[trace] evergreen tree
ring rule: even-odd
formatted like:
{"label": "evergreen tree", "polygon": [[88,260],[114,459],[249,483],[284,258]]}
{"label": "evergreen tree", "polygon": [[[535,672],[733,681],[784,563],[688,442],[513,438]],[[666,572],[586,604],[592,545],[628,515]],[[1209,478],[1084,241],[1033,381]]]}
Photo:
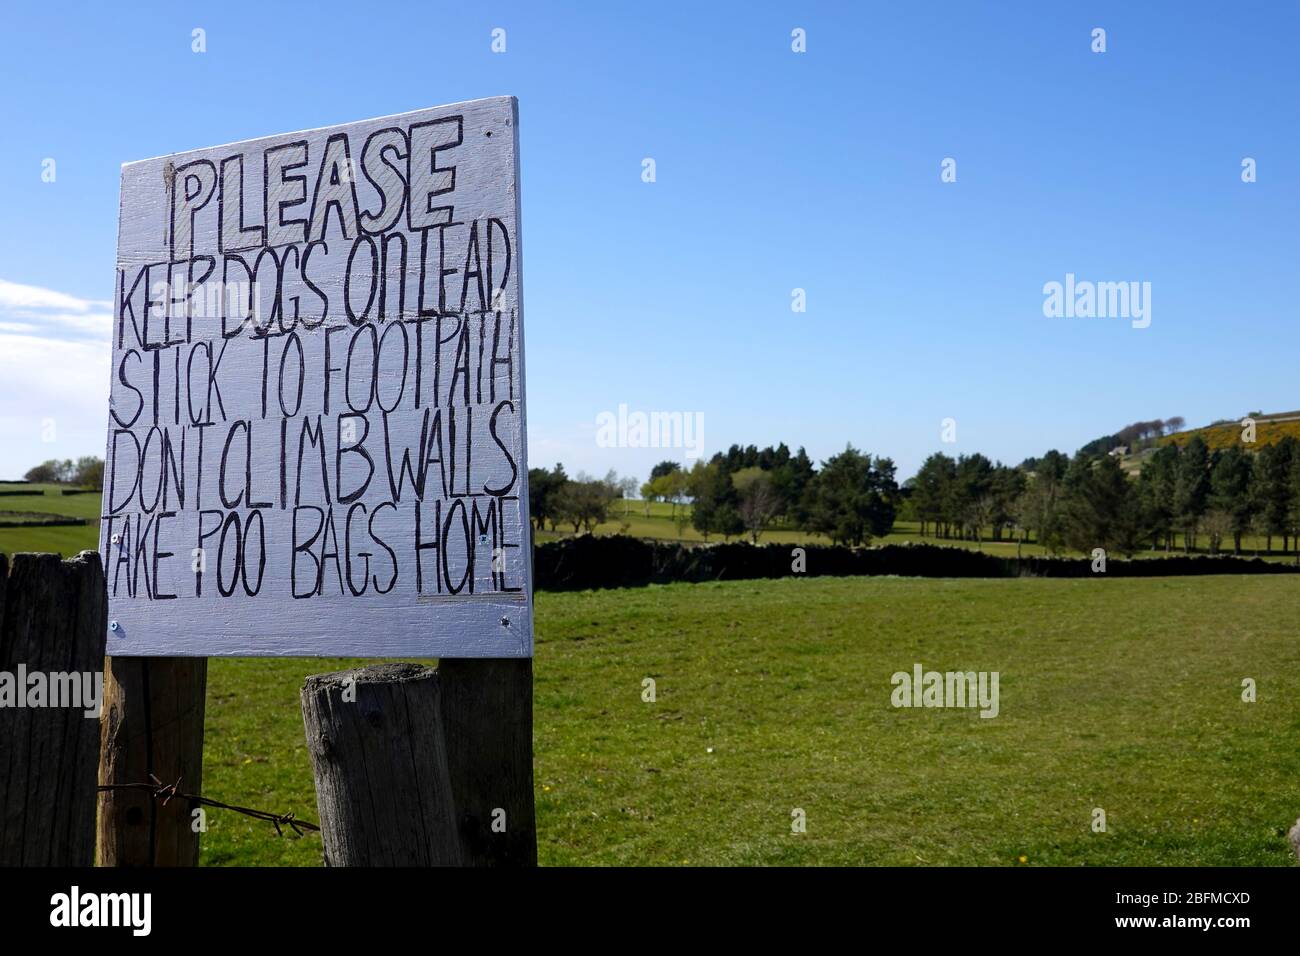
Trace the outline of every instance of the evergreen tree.
{"label": "evergreen tree", "polygon": [[1163,547],[1167,550],[1171,547],[1175,522],[1174,498],[1179,459],[1178,446],[1170,444],[1160,447],[1147,458],[1138,480],[1137,492],[1146,523],[1151,532],[1153,550]]}
{"label": "evergreen tree", "polygon": [[887,534],[893,527],[899,494],[893,462],[887,458],[873,458],[848,445],[844,451],[826,461],[811,485],[809,529],[827,535],[834,542],[856,546],[868,543],[872,537]]}
{"label": "evergreen tree", "polygon": [[956,465],[952,458],[942,453],[933,453],[925,460],[913,481],[912,492],[912,502],[917,517],[921,523],[921,534],[925,536],[928,526],[936,537],[946,536],[949,518],[947,506],[950,496],[950,486],[955,481]]}
{"label": "evergreen tree", "polygon": [[1174,520],[1183,534],[1184,551],[1189,552],[1196,546],[1196,534],[1199,523],[1207,509],[1210,483],[1210,458],[1208,446],[1198,433],[1186,443],[1180,452],[1175,477],[1173,505]]}
{"label": "evergreen tree", "polygon": [[1066,494],[1062,517],[1062,530],[1065,541],[1072,548],[1087,554],[1097,547],[1131,556],[1139,550],[1146,531],[1142,519],[1142,511],[1134,489],[1115,456],[1104,455],[1099,458],[1089,459],[1080,456],[1075,459],[1064,482]]}
{"label": "evergreen tree", "polygon": [[1234,553],[1240,554],[1242,534],[1249,528],[1252,515],[1252,501],[1249,493],[1253,471],[1252,457],[1238,445],[1232,445],[1214,456],[1210,478],[1209,505],[1211,510],[1227,516],[1234,541]]}
{"label": "evergreen tree", "polygon": [[1289,529],[1288,518],[1290,511],[1290,483],[1292,464],[1295,457],[1296,441],[1288,435],[1280,442],[1262,447],[1257,454],[1254,471],[1254,480],[1251,486],[1251,507],[1258,514],[1261,525],[1266,535],[1266,550],[1271,553],[1274,535],[1284,535],[1284,550]]}

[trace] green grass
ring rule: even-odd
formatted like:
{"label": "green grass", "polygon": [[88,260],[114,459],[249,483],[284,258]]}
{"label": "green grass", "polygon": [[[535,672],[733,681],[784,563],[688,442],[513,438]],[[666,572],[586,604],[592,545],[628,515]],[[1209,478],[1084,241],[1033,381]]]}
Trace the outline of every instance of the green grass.
{"label": "green grass", "polygon": [[83,518],[98,519],[102,499],[98,493],[64,496],[59,493],[61,485],[19,485],[0,483],[0,490],[29,490],[30,494],[0,496],[0,553],[11,554],[21,552],[53,552],[69,557],[83,550],[95,550],[98,545],[98,521],[82,526],[46,528],[37,527],[7,528],[3,526],[3,514],[25,512]]}
{"label": "green grass", "polygon": [[12,491],[32,489],[32,494],[0,496],[0,511],[36,512],[82,518],[96,519],[100,516],[101,496],[99,492],[64,496],[60,492],[62,486],[52,485],[10,485],[0,484],[0,490]]}
{"label": "green grass", "polygon": [[[601,535],[624,533],[635,537],[690,543],[703,543],[706,538],[690,524],[691,507],[687,504],[677,505],[675,511],[672,503],[633,501],[615,502],[608,512],[608,520],[596,526],[594,533]],[[762,533],[759,543],[830,543],[829,539],[818,534],[793,529],[773,528]],[[536,539],[539,543],[571,536],[573,532],[572,524],[559,523],[553,531],[549,528],[537,534]],[[714,534],[709,537],[709,542],[748,540],[745,535],[728,538]],[[674,518],[674,513],[685,518],[680,528]]]}
{"label": "green grass", "polygon": [[[1300,812],[1300,641],[1300,582],[1292,577],[1227,577],[1058,580],[783,579],[537,595],[535,758],[540,857],[544,864],[984,864],[1133,865],[1286,865],[1293,861],[1284,833]],[[305,675],[341,668],[344,660],[212,660],[210,666],[204,792],[218,799],[315,818],[313,789],[297,694]],[[1001,672],[1001,715],[984,721],[974,711],[893,709],[889,676],[918,662],[936,670],[995,670]],[[204,864],[319,864],[319,837],[278,839],[266,824],[213,810],[203,844]],[[1240,701],[1242,677],[1258,681],[1258,703]],[[1108,833],[1090,832],[1093,807],[1106,809]],[[791,810],[806,810],[807,833],[790,833]],[[657,702],[640,699],[646,676],[657,681]]]}
{"label": "green grass", "polygon": [[68,558],[84,550],[96,550],[98,546],[98,525],[81,526],[4,528],[0,526],[0,553],[11,554],[22,552],[45,552],[58,553]]}

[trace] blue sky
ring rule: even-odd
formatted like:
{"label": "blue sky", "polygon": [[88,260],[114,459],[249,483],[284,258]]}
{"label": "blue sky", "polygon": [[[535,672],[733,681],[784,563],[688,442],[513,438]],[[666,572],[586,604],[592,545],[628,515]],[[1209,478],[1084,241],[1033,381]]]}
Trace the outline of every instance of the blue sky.
{"label": "blue sky", "polygon": [[[1300,162],[1295,104],[1300,82],[1298,3],[952,3],[360,4],[5,4],[0,26],[0,478],[19,474],[41,459],[103,452],[120,163],[144,157],[500,94],[519,96],[530,463],[645,475],[653,461],[682,453],[597,447],[596,415],[618,409],[702,412],[707,453],[734,442],[803,444],[819,460],[849,443],[894,457],[906,477],[930,451],[981,452],[1012,462],[1055,446],[1070,451],[1133,420],[1182,414],[1189,422],[1300,407],[1291,379],[1300,331],[1296,321]],[[1044,318],[1042,286],[1069,272],[1085,280],[1151,282],[1151,327],[1134,330],[1126,320]],[[940,443],[940,421],[957,419],[957,444]],[[1258,182],[1241,182],[1242,158],[1256,159]],[[1107,30],[1105,54],[1090,51],[1093,27]],[[807,30],[807,53],[791,52],[793,28]],[[957,182],[940,182],[940,163],[955,158]],[[793,288],[806,289],[807,312],[790,311]],[[193,28],[206,30],[207,53],[191,52]],[[506,53],[489,49],[495,27],[506,30]],[[642,182],[643,158],[655,159],[657,182]],[[45,158],[57,161],[56,182],[41,181]]]}

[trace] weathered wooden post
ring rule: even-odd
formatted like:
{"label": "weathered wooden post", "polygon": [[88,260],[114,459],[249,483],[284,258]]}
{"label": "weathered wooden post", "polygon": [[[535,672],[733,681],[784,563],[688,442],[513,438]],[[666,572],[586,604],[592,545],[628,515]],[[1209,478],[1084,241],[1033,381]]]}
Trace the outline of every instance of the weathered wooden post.
{"label": "weathered wooden post", "polygon": [[[201,792],[207,658],[141,658],[113,656],[107,662],[99,785],[144,784],[156,779],[165,784],[181,783],[181,789],[191,793]],[[194,866],[198,863],[199,835],[189,804],[177,798],[164,802],[143,789],[104,791],[100,796],[98,827],[98,865],[115,867]]]}
{"label": "weathered wooden post", "polygon": [[442,684],[442,723],[464,863],[468,865],[533,866],[537,861],[532,756],[532,658],[513,660],[453,659],[440,660],[437,670]]}
{"label": "weathered wooden post", "polygon": [[326,864],[331,866],[536,865],[537,853],[532,771],[531,660],[441,660],[437,669],[409,663],[377,665],[356,670],[309,677],[302,691],[303,718],[314,772]]}
{"label": "weathered wooden post", "polygon": [[325,862],[327,866],[403,866],[460,865],[463,861],[456,825],[441,714],[441,689],[434,669],[411,663],[393,663],[308,678],[301,694],[304,723],[315,777]]}
{"label": "weathered wooden post", "polygon": [[[67,562],[52,554],[17,554],[11,564],[0,554],[0,716],[0,866],[88,866],[93,863],[95,841],[96,769],[99,753],[99,724],[91,702],[52,699],[64,690],[84,692],[89,680],[98,700],[104,657],[106,609],[103,572],[97,553],[84,552]],[[44,685],[43,701],[30,699],[35,674]]]}

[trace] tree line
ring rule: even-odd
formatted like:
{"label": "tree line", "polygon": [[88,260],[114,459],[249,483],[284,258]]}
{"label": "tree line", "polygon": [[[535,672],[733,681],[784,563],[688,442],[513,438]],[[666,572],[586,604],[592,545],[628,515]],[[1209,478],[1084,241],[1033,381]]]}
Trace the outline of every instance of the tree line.
{"label": "tree line", "polygon": [[63,484],[102,490],[104,473],[104,463],[101,458],[94,456],[84,456],[75,460],[69,459],[61,460],[51,459],[28,470],[23,477],[27,482]]}
{"label": "tree line", "polygon": [[[1294,545],[1300,561],[1300,440],[1289,436],[1256,449],[1244,442],[1212,450],[1198,433],[1181,445],[1171,443],[1146,451],[1139,476],[1131,478],[1111,450],[1120,444],[1145,442],[1182,428],[1182,418],[1137,423],[1082,447],[1073,457],[1055,450],[1010,467],[980,454],[932,454],[900,488],[892,459],[858,451],[852,444],[817,467],[802,447],[792,453],[785,443],[763,448],[735,445],[687,468],[672,460],[658,463],[644,483],[611,471],[599,479],[580,472],[571,478],[561,465],[529,471],[529,507],[535,527],[589,532],[618,517],[620,500],[625,531],[631,500],[639,491],[648,515],[649,502],[669,502],[679,535],[689,522],[704,538],[746,536],[755,543],[771,528],[822,534],[837,543],[859,546],[890,533],[898,516],[919,522],[921,536],[980,541],[986,528],[994,540],[1036,541],[1050,551],[1104,549],[1130,555],[1145,549],[1194,551],[1202,543],[1215,554],[1229,545],[1239,555],[1245,534],[1262,536],[1270,553],[1277,538],[1286,552]],[[102,488],[104,463],[96,456],[46,461],[24,474],[27,481]]]}
{"label": "tree line", "polygon": [[1105,453],[1116,447],[1125,446],[1132,450],[1152,444],[1159,438],[1181,431],[1185,425],[1185,419],[1181,416],[1174,416],[1167,419],[1158,419],[1136,422],[1126,426],[1114,434],[1095,439],[1082,447],[1077,454],[1091,456]]}
{"label": "tree line", "polygon": [[553,469],[529,468],[529,508],[531,520],[536,529],[541,530],[549,523],[552,531],[561,526],[571,526],[575,534],[582,530],[593,531],[596,526],[609,520],[614,503],[620,499],[627,500],[635,493],[638,484],[633,477],[621,478],[612,470],[603,478],[595,478],[580,472],[570,479],[561,463]]}
{"label": "tree line", "polygon": [[[802,447],[795,454],[783,443],[763,448],[736,445],[686,469],[674,461],[659,462],[639,490],[648,512],[649,502],[669,502],[680,533],[688,521],[703,537],[747,535],[755,544],[764,532],[775,527],[823,534],[838,544],[861,545],[890,531],[902,499],[892,460],[860,452],[850,445],[817,468]],[[536,526],[572,526],[575,532],[584,527],[589,531],[605,519],[613,502],[637,490],[634,480],[617,478],[612,472],[604,479],[568,478],[560,464],[554,470],[530,469],[529,508]]]}
{"label": "tree line", "polygon": [[1021,542],[1032,538],[1053,552],[1066,548],[1086,552],[1098,547],[1129,555],[1145,549],[1171,551],[1179,539],[1185,553],[1204,545],[1214,554],[1228,546],[1239,555],[1245,534],[1264,536],[1269,553],[1278,537],[1285,552],[1294,540],[1300,543],[1300,442],[1290,437],[1252,451],[1242,444],[1212,451],[1201,436],[1193,435],[1184,445],[1164,444],[1148,454],[1138,478],[1130,478],[1115,455],[1079,452],[1072,458],[1055,450],[1018,468],[1009,468],[979,455],[931,455],[907,485],[909,514],[921,523],[922,535],[979,539],[980,529],[990,526],[995,540],[1008,533]]}

